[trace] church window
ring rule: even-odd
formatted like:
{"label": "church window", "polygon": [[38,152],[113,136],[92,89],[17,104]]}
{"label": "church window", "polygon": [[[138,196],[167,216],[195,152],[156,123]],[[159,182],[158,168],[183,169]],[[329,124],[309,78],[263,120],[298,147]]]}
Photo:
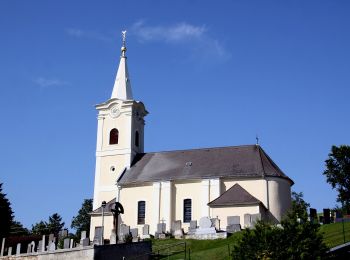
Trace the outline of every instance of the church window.
{"label": "church window", "polygon": [[139,145],[139,133],[137,130],[135,133],[135,146],[138,147]]}
{"label": "church window", "polygon": [[139,201],[138,204],[138,218],[137,223],[140,224],[145,224],[145,201]]}
{"label": "church window", "polygon": [[118,144],[119,132],[115,127],[114,130],[113,128],[110,132],[110,135],[109,144]]}
{"label": "church window", "polygon": [[192,218],[192,203],[191,199],[185,199],[184,202],[183,218],[183,222],[186,223],[190,222]]}

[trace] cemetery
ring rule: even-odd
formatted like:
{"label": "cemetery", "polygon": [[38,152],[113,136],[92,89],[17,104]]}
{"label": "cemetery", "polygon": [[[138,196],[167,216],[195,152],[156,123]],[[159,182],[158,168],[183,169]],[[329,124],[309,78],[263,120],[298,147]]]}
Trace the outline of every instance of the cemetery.
{"label": "cemetery", "polygon": [[[6,238],[2,238],[1,245],[0,259],[82,259],[102,259],[107,255],[116,259],[120,259],[114,257],[133,257],[138,256],[138,259],[148,259],[152,254],[152,244],[158,243],[151,241],[164,241],[162,244],[169,242],[170,244],[177,240],[186,241],[187,239],[196,240],[214,240],[229,241],[227,238],[245,228],[254,228],[254,224],[262,218],[259,214],[252,215],[246,214],[244,217],[244,226],[241,228],[239,216],[231,216],[227,217],[227,226],[223,227],[220,226],[221,219],[215,218],[202,217],[198,220],[191,220],[190,225],[188,229],[184,229],[181,220],[173,221],[170,228],[171,232],[166,232],[167,228],[166,223],[162,222],[157,225],[157,230],[154,236],[149,233],[149,224],[144,224],[140,233],[138,227],[131,227],[121,222],[118,236],[113,228],[110,238],[102,238],[102,230],[95,232],[95,237],[89,238],[86,231],[82,231],[80,240],[77,244],[73,239],[68,237],[68,230],[61,230],[56,238],[53,234],[47,235],[43,235],[40,240],[27,243],[18,243],[15,245],[8,245]],[[318,214],[315,208],[310,208],[309,219],[319,223],[323,226],[332,226],[328,224],[346,222],[347,223],[347,229],[350,222],[350,216],[342,216],[339,212],[328,209],[323,209],[323,214]]]}

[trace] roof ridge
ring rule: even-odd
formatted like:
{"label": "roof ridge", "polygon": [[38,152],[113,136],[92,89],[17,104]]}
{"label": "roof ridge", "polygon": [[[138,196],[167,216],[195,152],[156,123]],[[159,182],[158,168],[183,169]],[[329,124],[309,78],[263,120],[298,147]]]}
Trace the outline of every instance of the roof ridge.
{"label": "roof ridge", "polygon": [[188,151],[205,150],[211,150],[227,148],[233,148],[248,147],[252,147],[256,145],[254,144],[250,144],[248,145],[244,145],[226,146],[211,147],[195,148],[185,149],[173,150],[169,150],[154,152],[146,152],[142,154],[150,154],[163,153],[180,152]]}

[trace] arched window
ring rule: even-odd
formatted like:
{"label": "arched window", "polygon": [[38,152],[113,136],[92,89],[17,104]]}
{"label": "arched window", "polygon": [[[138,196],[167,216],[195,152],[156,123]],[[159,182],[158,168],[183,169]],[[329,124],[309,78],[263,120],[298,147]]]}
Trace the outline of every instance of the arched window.
{"label": "arched window", "polygon": [[138,201],[138,216],[137,223],[140,224],[145,224],[145,201]]}
{"label": "arched window", "polygon": [[109,144],[118,144],[119,131],[115,128],[111,130],[110,133]]}
{"label": "arched window", "polygon": [[138,147],[139,145],[139,133],[137,130],[135,133],[135,146]]}
{"label": "arched window", "polygon": [[183,215],[183,222],[186,223],[190,222],[192,217],[192,203],[191,199],[186,199],[184,200]]}

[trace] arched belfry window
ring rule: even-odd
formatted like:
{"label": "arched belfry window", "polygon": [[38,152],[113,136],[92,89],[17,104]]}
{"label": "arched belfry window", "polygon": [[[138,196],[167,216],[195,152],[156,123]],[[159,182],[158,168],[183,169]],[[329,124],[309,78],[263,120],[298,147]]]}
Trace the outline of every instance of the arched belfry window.
{"label": "arched belfry window", "polygon": [[139,147],[139,138],[140,140],[139,136],[139,132],[137,130],[135,133],[135,146],[138,147]]}
{"label": "arched belfry window", "polygon": [[191,199],[184,199],[183,212],[183,222],[186,223],[190,222],[192,218],[192,203]]}
{"label": "arched belfry window", "polygon": [[118,129],[115,128],[111,130],[110,133],[109,144],[118,144],[119,133]]}
{"label": "arched belfry window", "polygon": [[140,224],[145,224],[145,201],[138,201],[138,213],[137,217],[138,215],[137,223]]}

